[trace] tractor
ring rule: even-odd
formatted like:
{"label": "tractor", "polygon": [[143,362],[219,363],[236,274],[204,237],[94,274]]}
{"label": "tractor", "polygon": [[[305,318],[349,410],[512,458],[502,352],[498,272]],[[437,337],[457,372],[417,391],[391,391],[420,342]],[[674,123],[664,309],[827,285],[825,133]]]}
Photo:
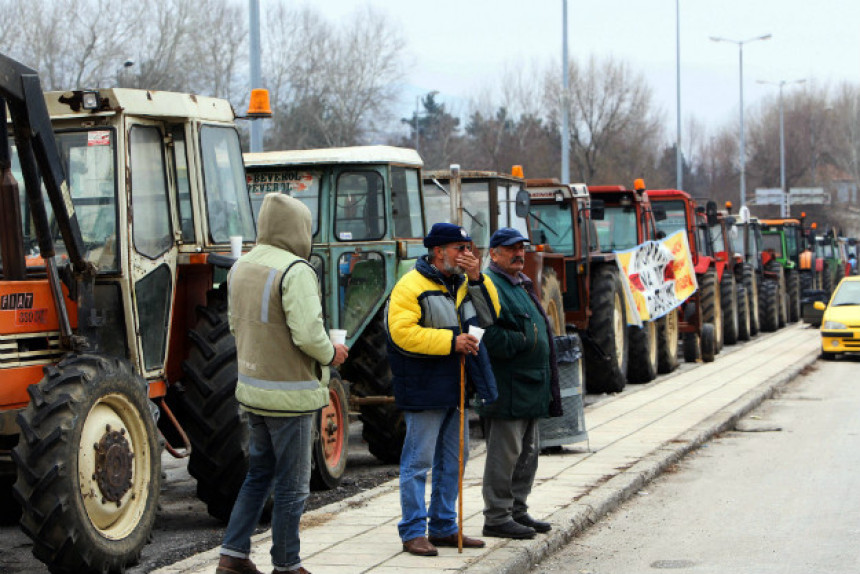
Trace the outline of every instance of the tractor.
{"label": "tractor", "polygon": [[313,219],[313,244],[309,260],[321,278],[326,326],[345,329],[351,356],[339,371],[339,383],[349,390],[348,402],[345,391],[339,398],[339,412],[333,414],[327,427],[327,449],[320,475],[329,486],[337,485],[344,471],[346,460],[339,446],[347,442],[347,417],[339,416],[351,407],[359,409],[363,437],[373,455],[388,464],[399,461],[405,434],[405,423],[393,400],[384,324],[384,303],[396,282],[426,250],[422,243],[425,227],[421,185],[421,159],[415,150],[384,146],[360,146],[317,150],[279,151],[245,154],[248,188],[255,217],[266,193],[286,193],[300,200],[310,209]]}
{"label": "tractor", "polygon": [[[3,484],[4,518],[15,511],[7,502],[10,487],[20,506],[20,526],[33,541],[33,553],[54,573],[120,572],[137,560],[155,522],[162,477],[161,449],[188,460],[188,471],[197,481],[197,494],[214,517],[227,520],[248,466],[248,427],[233,394],[237,376],[235,343],[227,321],[226,273],[235,260],[230,237],[240,238],[246,248],[253,244],[256,234],[234,111],[228,101],[190,94],[124,89],[79,90],[43,93],[37,72],[0,54],[0,113],[8,134],[0,144],[0,199],[2,274],[0,278],[0,475]],[[324,410],[316,418],[315,475],[319,472],[321,453],[332,451],[325,432],[332,420]],[[249,118],[270,115],[253,100]],[[337,383],[329,391],[340,394]]]}
{"label": "tractor", "polygon": [[[667,213],[662,209],[653,207],[646,192],[644,180],[637,179],[632,190],[620,185],[606,186],[589,186],[588,191],[592,198],[602,200],[604,208],[604,218],[595,224],[600,248],[603,253],[607,253],[629,249],[648,241],[655,241],[666,236],[658,229],[656,221],[665,219]],[[642,326],[628,325],[629,353],[627,380],[633,383],[644,383],[653,380],[659,372],[669,372],[678,366],[677,360],[679,311],[675,309],[659,319],[645,321]]]}
{"label": "tractor", "polygon": [[[647,194],[651,203],[661,207],[666,217],[657,222],[658,228],[668,236],[681,230],[686,233],[698,285],[698,289],[682,306],[678,330],[683,334],[683,350],[685,362],[695,362],[698,358],[705,362],[712,362],[719,351],[718,338],[722,333],[722,311],[720,300],[719,278],[723,266],[712,255],[713,249],[704,208],[699,208],[693,198],[682,190],[667,189],[663,190],[648,190]],[[711,208],[711,219],[716,220],[716,204]]]}
{"label": "tractor", "polygon": [[786,294],[785,303],[781,308],[779,325],[783,326],[788,322],[798,322],[801,318],[801,252],[803,248],[803,236],[801,222],[796,219],[778,219],[774,220],[761,220],[763,244],[763,261],[766,271],[779,276],[778,268],[782,268],[782,277],[779,281],[785,285],[785,289],[779,289]]}

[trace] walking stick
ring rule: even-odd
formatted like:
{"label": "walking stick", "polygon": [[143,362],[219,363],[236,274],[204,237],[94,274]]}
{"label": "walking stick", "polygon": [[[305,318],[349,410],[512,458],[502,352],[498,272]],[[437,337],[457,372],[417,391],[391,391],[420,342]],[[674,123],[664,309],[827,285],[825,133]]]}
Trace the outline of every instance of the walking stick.
{"label": "walking stick", "polygon": [[460,362],[460,390],[459,435],[459,463],[458,486],[458,553],[462,553],[463,549],[463,485],[464,463],[464,429],[465,419],[464,415],[465,407],[465,355],[461,355]]}

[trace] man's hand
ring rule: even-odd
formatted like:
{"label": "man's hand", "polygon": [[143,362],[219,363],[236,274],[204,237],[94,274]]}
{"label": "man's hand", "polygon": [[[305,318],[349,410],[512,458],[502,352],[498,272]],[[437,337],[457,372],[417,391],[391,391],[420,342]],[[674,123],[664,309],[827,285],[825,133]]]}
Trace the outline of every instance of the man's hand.
{"label": "man's hand", "polygon": [[480,261],[471,251],[463,250],[465,251],[459,252],[455,260],[456,265],[464,269],[466,274],[471,281],[477,281],[480,277]]}
{"label": "man's hand", "polygon": [[331,364],[331,366],[337,367],[345,362],[348,357],[348,353],[349,349],[346,345],[340,344],[334,344],[335,356]]}
{"label": "man's hand", "polygon": [[479,343],[478,339],[474,336],[467,333],[462,333],[455,338],[455,352],[463,354],[468,354],[477,355],[478,351]]}

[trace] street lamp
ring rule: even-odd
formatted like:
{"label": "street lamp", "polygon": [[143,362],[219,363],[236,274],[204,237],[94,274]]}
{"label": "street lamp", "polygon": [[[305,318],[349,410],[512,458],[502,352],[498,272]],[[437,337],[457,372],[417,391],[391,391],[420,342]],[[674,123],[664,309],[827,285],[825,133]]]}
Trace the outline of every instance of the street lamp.
{"label": "street lamp", "polygon": [[780,151],[780,188],[783,195],[783,200],[781,206],[781,217],[788,218],[790,211],[790,194],[788,189],[786,189],[785,166],[784,122],[783,101],[783,87],[788,84],[800,84],[805,83],[806,79],[801,79],[790,81],[783,80],[776,82],[759,80],[756,82],[760,84],[777,85],[779,88],[779,129]]}
{"label": "street lamp", "polygon": [[128,80],[128,76],[131,71],[131,67],[133,67],[135,63],[134,61],[129,59],[123,62],[122,67],[117,70],[117,87],[125,87],[129,84]]}
{"label": "street lamp", "polygon": [[743,80],[743,45],[754,41],[770,39],[773,35],[769,33],[764,35],[759,36],[740,41],[719,37],[711,36],[710,40],[716,42],[726,42],[736,44],[739,48],[739,73],[740,95],[740,148],[739,152],[740,164],[740,202],[742,207],[746,205],[745,166],[745,140],[744,129]]}

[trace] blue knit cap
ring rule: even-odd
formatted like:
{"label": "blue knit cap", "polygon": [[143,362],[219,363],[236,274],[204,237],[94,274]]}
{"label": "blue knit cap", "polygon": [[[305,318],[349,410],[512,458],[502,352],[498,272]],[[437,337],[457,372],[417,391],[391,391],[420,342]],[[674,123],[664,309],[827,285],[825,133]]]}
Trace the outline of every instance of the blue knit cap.
{"label": "blue knit cap", "polygon": [[428,248],[444,245],[457,242],[471,242],[472,240],[464,228],[454,224],[444,223],[435,223],[423,241],[424,246]]}

